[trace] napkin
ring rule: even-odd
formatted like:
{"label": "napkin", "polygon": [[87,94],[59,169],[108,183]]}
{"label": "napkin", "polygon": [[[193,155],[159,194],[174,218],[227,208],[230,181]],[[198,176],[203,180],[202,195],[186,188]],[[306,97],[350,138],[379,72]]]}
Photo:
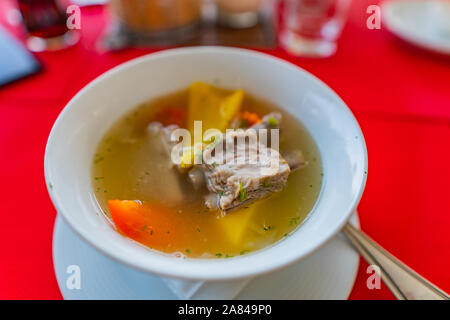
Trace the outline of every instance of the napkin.
{"label": "napkin", "polygon": [[235,298],[246,286],[251,279],[252,278],[227,281],[192,281],[169,278],[162,278],[162,279],[178,298],[185,300],[190,299],[194,300],[201,299],[229,300]]}

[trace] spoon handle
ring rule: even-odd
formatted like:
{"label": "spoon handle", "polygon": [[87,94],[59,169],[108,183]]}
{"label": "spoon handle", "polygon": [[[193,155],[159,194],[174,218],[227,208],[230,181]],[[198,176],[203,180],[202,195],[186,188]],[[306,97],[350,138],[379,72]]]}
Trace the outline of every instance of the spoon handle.
{"label": "spoon handle", "polygon": [[449,300],[450,296],[445,292],[437,287],[414,271],[396,258],[384,249],[364,233],[347,222],[342,231],[356,249],[370,265],[374,265],[380,268],[381,278],[389,289],[398,300],[419,300],[423,299],[430,300]]}

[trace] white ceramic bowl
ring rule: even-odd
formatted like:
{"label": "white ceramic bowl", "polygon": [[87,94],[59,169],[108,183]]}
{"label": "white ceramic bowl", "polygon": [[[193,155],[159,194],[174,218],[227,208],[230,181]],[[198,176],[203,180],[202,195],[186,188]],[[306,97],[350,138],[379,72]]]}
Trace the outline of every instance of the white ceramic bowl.
{"label": "white ceramic bowl", "polygon": [[[358,204],[365,185],[367,169],[367,156],[364,138],[356,120],[345,104],[329,87],[307,72],[289,63],[271,56],[248,50],[220,47],[194,47],[162,51],[135,59],[110,70],[90,83],[69,102],[57,119],[48,140],[45,156],[45,176],[51,198],[57,210],[73,229],[95,248],[118,261],[138,269],[163,276],[188,279],[222,280],[247,277],[275,270],[299,260],[318,248],[340,230]],[[321,191],[316,204],[309,216],[291,236],[265,249],[246,255],[228,259],[181,259],[152,251],[120,235],[106,222],[95,199],[91,183],[91,165],[97,144],[104,134],[119,117],[146,100],[184,88],[196,80],[219,83],[227,88],[240,88],[259,97],[275,103],[288,111],[305,125],[314,139],[321,153],[324,175]]]}

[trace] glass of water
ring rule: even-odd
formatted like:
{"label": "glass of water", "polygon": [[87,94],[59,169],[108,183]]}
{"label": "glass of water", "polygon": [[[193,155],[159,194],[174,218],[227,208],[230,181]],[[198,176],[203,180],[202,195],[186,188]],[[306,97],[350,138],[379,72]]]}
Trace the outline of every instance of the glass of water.
{"label": "glass of water", "polygon": [[334,54],[337,48],[337,40],[347,19],[347,13],[351,0],[285,0],[283,12],[283,28],[280,34],[280,45],[287,51],[292,54],[297,56],[314,57],[328,57]]}

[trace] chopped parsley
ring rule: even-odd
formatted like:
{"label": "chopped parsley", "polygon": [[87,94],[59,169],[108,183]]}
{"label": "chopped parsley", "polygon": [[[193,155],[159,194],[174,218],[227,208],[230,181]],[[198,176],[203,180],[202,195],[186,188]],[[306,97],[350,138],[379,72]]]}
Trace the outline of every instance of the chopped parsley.
{"label": "chopped parsley", "polygon": [[291,218],[289,221],[289,225],[292,226],[297,225],[299,221],[300,217],[296,216],[298,217]]}
{"label": "chopped parsley", "polygon": [[187,254],[191,253],[191,250],[189,249],[184,250],[187,252],[185,253],[189,253]]}
{"label": "chopped parsley", "polygon": [[265,187],[266,188],[271,186],[269,183],[269,178],[266,178],[263,182],[263,187]]}
{"label": "chopped parsley", "polygon": [[278,125],[278,121],[277,119],[273,117],[269,117],[267,121],[269,125],[269,126],[274,127]]}
{"label": "chopped parsley", "polygon": [[241,202],[245,200],[246,196],[246,190],[247,189],[243,188],[241,181],[240,184],[240,189],[239,194],[240,200]]}
{"label": "chopped parsley", "polygon": [[221,256],[222,258],[222,253],[216,253],[216,255],[215,253],[216,257],[220,258]]}
{"label": "chopped parsley", "polygon": [[103,159],[104,161],[104,157],[102,156],[97,157],[94,161],[94,164],[96,164],[102,161]]}

